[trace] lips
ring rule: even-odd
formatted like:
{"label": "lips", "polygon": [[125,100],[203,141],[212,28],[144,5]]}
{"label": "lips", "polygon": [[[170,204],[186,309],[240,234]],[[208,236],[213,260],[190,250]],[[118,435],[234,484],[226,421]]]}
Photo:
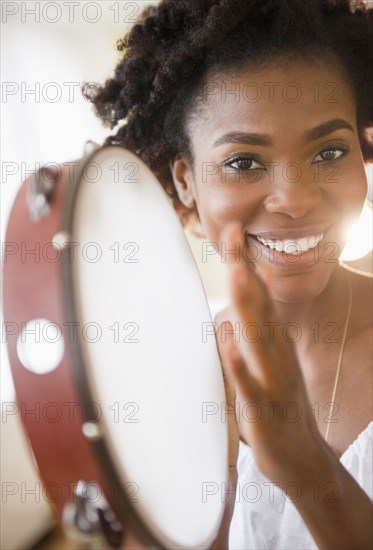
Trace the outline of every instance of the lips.
{"label": "lips", "polygon": [[265,240],[275,240],[273,241],[282,240],[297,240],[303,238],[321,234],[326,232],[335,222],[331,223],[315,224],[296,228],[296,227],[281,228],[269,230],[267,229],[262,230],[258,229],[255,233],[247,232],[248,235],[256,237],[259,236]]}
{"label": "lips", "polygon": [[255,234],[246,233],[246,242],[256,247],[256,262],[262,257],[271,263],[280,267],[293,268],[299,268],[309,266],[321,260],[328,239],[335,223],[331,224],[321,224],[299,228],[284,228],[272,230],[259,231]]}
{"label": "lips", "polygon": [[325,234],[321,233],[320,234],[296,238],[292,239],[274,240],[265,239],[257,234],[256,238],[259,242],[273,250],[273,249],[279,252],[285,252],[288,254],[299,254],[308,250],[315,247],[322,239]]}

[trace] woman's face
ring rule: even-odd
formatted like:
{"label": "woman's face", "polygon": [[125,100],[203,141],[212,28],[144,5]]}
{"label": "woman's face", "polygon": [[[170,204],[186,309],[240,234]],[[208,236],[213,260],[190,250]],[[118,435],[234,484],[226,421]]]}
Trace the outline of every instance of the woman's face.
{"label": "woman's face", "polygon": [[356,124],[356,105],[352,90],[340,72],[322,63],[283,59],[259,69],[250,67],[242,71],[211,77],[203,87],[200,102],[203,111],[189,123],[188,129],[194,160],[192,168],[183,156],[173,162],[173,176],[180,198],[187,207],[196,205],[204,232],[209,241],[216,243],[223,262],[227,255],[220,237],[222,228],[232,220],[240,220],[245,237],[245,254],[252,259],[259,271],[264,268],[272,270],[274,299],[287,302],[304,301],[320,294],[328,281],[346,241],[346,227],[361,211],[367,192],[367,184]]}

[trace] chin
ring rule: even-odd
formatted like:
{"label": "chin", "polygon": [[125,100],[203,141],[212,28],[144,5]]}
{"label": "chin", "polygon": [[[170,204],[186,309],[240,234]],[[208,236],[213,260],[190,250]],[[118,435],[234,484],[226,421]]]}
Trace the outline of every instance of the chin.
{"label": "chin", "polygon": [[271,295],[274,300],[285,303],[306,303],[316,298],[321,295],[327,286],[332,274],[336,267],[335,265],[329,266],[324,269],[293,270],[289,273],[274,273],[272,282]]}

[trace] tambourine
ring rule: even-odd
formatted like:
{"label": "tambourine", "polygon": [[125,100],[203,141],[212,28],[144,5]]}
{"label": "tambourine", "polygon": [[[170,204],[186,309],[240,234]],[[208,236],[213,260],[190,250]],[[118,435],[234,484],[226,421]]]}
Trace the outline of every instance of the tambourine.
{"label": "tambourine", "polygon": [[223,489],[227,480],[228,448],[227,425],[220,414],[225,397],[220,361],[204,288],[184,231],[170,201],[156,177],[135,154],[119,146],[96,146],[79,161],[41,169],[25,180],[15,200],[8,223],[4,254],[4,316],[9,356],[18,404],[48,502],[52,503],[58,519],[69,532],[78,534],[85,547],[120,546],[128,525],[146,548],[207,549],[216,537],[224,513]]}

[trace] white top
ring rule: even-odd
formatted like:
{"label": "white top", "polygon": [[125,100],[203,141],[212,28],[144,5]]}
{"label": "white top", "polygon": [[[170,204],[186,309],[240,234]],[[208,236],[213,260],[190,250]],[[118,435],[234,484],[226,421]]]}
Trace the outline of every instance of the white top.
{"label": "white top", "polygon": [[[229,550],[236,550],[282,549],[291,550],[317,549],[315,542],[298,512],[294,503],[289,498],[284,490],[276,486],[260,473],[256,466],[251,448],[240,441],[237,467],[238,471],[238,482],[235,509],[231,524],[229,539]],[[340,461],[373,501],[373,420],[340,457]],[[294,483],[289,489],[289,494],[294,495],[298,488]],[[333,499],[333,487],[331,487],[330,498]]]}

